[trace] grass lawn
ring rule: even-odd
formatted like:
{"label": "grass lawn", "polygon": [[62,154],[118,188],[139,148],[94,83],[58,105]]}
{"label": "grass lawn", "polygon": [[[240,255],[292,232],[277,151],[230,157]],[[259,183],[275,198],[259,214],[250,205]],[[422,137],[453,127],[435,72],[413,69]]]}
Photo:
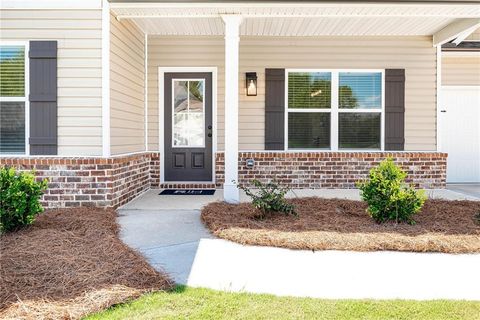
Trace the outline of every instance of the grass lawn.
{"label": "grass lawn", "polygon": [[116,306],[106,311],[91,316],[85,319],[91,320],[100,319],[194,319],[340,319],[382,319],[409,320],[420,319],[424,320],[433,319],[480,319],[480,302],[438,300],[425,302],[419,301],[391,300],[384,301],[364,300],[327,300],[307,298],[278,297],[270,295],[265,295],[241,293],[229,293],[205,289],[179,287],[172,291],[148,294],[132,302]]}

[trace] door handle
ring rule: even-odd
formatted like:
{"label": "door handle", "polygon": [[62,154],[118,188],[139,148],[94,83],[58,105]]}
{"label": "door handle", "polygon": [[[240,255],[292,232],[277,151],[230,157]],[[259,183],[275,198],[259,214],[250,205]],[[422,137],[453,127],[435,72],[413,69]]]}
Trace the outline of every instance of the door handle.
{"label": "door handle", "polygon": [[446,110],[441,110],[442,113],[446,113]]}
{"label": "door handle", "polygon": [[207,134],[208,137],[212,137],[212,134],[210,133]]}
{"label": "door handle", "polygon": [[208,128],[210,131],[212,129],[212,125],[208,125],[207,129]]}

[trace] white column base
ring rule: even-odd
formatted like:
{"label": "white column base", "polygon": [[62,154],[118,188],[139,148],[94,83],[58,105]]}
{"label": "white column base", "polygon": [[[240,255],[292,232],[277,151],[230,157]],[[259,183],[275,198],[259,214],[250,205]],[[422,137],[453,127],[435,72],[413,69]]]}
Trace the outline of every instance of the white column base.
{"label": "white column base", "polygon": [[239,195],[239,190],[236,184],[228,184],[226,183],[222,186],[224,187],[223,191],[224,195],[224,201],[228,203],[234,204],[238,204],[240,202]]}

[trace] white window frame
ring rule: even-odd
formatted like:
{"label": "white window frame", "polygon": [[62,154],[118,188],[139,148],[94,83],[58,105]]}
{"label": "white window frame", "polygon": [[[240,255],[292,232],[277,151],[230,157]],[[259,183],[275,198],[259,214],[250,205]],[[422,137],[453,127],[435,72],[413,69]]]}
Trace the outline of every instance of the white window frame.
{"label": "white window frame", "polygon": [[[385,69],[286,69],[285,72],[285,116],[284,120],[285,124],[284,149],[286,151],[312,152],[319,151],[360,152],[375,152],[384,151],[385,145]],[[381,109],[340,109],[338,103],[339,73],[381,73]],[[315,108],[309,109],[305,109],[289,108],[288,103],[288,79],[289,73],[331,73],[331,108],[327,109],[319,109]],[[288,116],[290,112],[295,113],[305,112],[312,113],[331,113],[330,128],[330,148],[305,149],[299,148],[288,148]],[[339,134],[338,122],[340,113],[380,113],[381,124],[380,125],[380,149],[343,149],[338,148]]]}
{"label": "white window frame", "polygon": [[30,120],[30,110],[29,93],[30,95],[29,78],[30,74],[29,69],[29,41],[0,41],[0,46],[23,46],[25,49],[24,56],[25,60],[24,69],[24,77],[25,93],[24,97],[0,97],[1,102],[25,102],[25,153],[18,153],[10,154],[0,153],[0,157],[25,156],[31,155],[30,154],[29,138],[30,132],[29,128]]}
{"label": "white window frame", "polygon": [[[171,123],[171,136],[172,141],[171,142],[172,148],[205,148],[206,144],[206,134],[205,125],[206,117],[205,94],[205,89],[206,83],[205,79],[199,78],[172,78],[171,89],[172,87],[172,95],[171,93],[172,100],[172,104],[171,108],[172,112]],[[175,104],[174,97],[174,85],[175,81],[188,81],[186,82],[195,81],[203,81],[203,90],[202,94],[203,98],[203,129],[204,137],[202,145],[197,145],[193,146],[189,144],[187,145],[176,146],[174,143],[175,142],[174,135],[174,128],[175,122],[174,124],[175,107],[174,102]],[[190,112],[190,108],[189,91],[187,91],[188,115]]]}

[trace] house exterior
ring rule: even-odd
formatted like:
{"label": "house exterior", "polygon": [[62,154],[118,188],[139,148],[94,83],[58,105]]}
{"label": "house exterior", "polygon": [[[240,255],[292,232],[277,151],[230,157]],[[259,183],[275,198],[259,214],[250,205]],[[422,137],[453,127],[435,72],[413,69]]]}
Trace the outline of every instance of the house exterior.
{"label": "house exterior", "polygon": [[[441,110],[442,85],[480,86],[480,61],[474,45],[463,55],[451,56],[446,47],[478,37],[480,10],[477,1],[404,2],[284,2],[132,1],[114,0],[52,1],[2,0],[0,15],[2,82],[0,116],[0,164],[36,171],[39,178],[47,177],[51,182],[43,200],[48,207],[69,206],[120,206],[150,188],[224,188],[225,201],[236,202],[239,198],[235,183],[247,183],[252,179],[275,180],[294,188],[353,188],[356,181],[366,176],[371,166],[390,156],[408,170],[411,182],[422,188],[443,188],[448,178],[447,153],[442,149]],[[480,105],[470,111],[478,117],[470,119],[478,126]],[[470,139],[478,144],[479,136]]]}

